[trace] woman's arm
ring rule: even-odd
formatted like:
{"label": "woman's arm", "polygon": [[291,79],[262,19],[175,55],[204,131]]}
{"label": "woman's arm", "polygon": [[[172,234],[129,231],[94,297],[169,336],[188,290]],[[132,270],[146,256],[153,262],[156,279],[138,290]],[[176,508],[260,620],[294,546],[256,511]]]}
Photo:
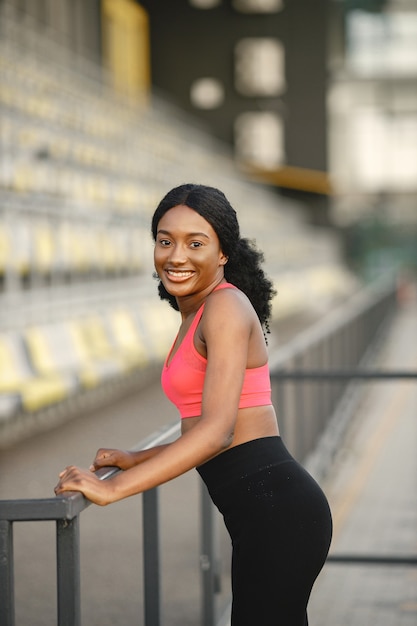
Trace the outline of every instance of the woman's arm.
{"label": "woman's arm", "polygon": [[80,491],[91,501],[102,506],[142,492],[162,484],[178,476],[203,463],[223,450],[231,441],[231,434],[220,437],[219,430],[215,424],[211,425],[208,420],[200,420],[191,430],[142,463],[103,481],[90,471],[73,466],[67,467],[59,476],[59,481],[55,489],[56,496],[66,491]]}
{"label": "woman's arm", "polygon": [[169,444],[165,444],[151,448],[137,451],[103,448],[102,448],[97,451],[94,461],[90,467],[90,471],[94,472],[103,467],[117,467],[123,470],[129,469],[141,463],[157,454]]}
{"label": "woman's arm", "polygon": [[239,402],[247,361],[247,356],[252,316],[251,312],[234,293],[216,293],[215,309],[213,301],[209,298],[206,303],[201,329],[207,348],[207,366],[203,396],[202,415],[198,422],[188,431],[177,440],[159,450],[157,454],[149,455],[147,459],[106,481],[99,481],[95,475],[71,466],[62,472],[56,490],[57,494],[67,491],[82,491],[87,498],[98,504],[104,505],[150,489],[174,478],[205,462],[225,449],[232,443]]}

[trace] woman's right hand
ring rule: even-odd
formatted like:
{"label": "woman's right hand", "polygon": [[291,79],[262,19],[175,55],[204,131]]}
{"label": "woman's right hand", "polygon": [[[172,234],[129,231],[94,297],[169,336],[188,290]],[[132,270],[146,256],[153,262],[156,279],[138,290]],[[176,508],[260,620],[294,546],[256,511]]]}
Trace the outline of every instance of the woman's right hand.
{"label": "woman's right hand", "polygon": [[90,471],[94,472],[101,468],[112,466],[125,470],[129,469],[135,465],[135,458],[133,453],[125,450],[113,449],[104,449],[102,448],[97,451],[94,461],[90,467]]}

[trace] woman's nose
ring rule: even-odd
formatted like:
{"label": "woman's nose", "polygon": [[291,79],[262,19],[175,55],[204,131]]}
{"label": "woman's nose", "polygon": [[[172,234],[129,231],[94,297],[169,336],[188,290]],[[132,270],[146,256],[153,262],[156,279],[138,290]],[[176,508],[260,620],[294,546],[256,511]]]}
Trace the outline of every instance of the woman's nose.
{"label": "woman's nose", "polygon": [[170,251],[169,259],[171,263],[177,263],[177,264],[186,262],[187,258],[185,250],[183,246],[178,244],[173,246],[172,247]]}

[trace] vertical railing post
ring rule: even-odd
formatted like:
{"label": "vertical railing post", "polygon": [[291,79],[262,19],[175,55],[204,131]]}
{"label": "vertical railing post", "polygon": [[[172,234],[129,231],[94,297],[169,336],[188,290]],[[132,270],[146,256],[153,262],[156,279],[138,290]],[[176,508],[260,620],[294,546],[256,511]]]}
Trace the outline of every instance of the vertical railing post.
{"label": "vertical railing post", "polygon": [[202,575],[202,626],[214,626],[215,622],[215,577],[214,536],[214,509],[209,495],[204,483],[201,483],[201,545],[200,564]]}
{"label": "vertical railing post", "polygon": [[[293,385],[294,403],[294,407],[295,413],[294,418],[294,443],[292,452],[295,457],[300,460],[303,458],[305,451],[306,432],[304,428],[305,418],[305,393],[306,385],[304,381],[297,379]],[[295,356],[293,362],[295,370],[303,370],[304,364],[305,350]]]}
{"label": "vertical railing post", "polygon": [[160,610],[160,577],[159,532],[158,493],[157,487],[143,493],[143,556],[144,578],[144,622],[145,626],[160,626],[161,621]]}
{"label": "vertical railing post", "polygon": [[80,551],[79,528],[79,516],[75,516],[72,520],[61,519],[57,520],[57,568],[58,626],[80,626],[81,622],[80,609]]}
{"label": "vertical railing post", "polygon": [[287,419],[286,394],[289,393],[287,381],[278,378],[273,376],[273,372],[271,372],[272,392],[272,401],[273,405],[277,410],[277,419],[280,429],[280,433],[284,440],[287,441]]}
{"label": "vertical railing post", "polygon": [[15,626],[14,598],[13,543],[13,529],[12,522],[5,520],[0,520],[0,622],[1,626]]}

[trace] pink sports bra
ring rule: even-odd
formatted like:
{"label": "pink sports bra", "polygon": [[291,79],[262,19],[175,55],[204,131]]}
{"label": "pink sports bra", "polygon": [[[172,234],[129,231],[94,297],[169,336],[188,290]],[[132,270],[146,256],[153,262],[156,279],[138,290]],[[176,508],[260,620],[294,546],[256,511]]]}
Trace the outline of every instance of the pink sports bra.
{"label": "pink sports bra", "polygon": [[[180,346],[169,363],[175,341],[167,357],[162,372],[161,381],[164,392],[168,398],[178,409],[182,418],[201,416],[202,398],[207,359],[198,353],[194,345],[194,334],[203,313],[204,307],[204,302],[197,312]],[[271,388],[268,363],[260,367],[247,369],[246,370],[239,405],[239,409],[271,404]],[[229,283],[221,283],[215,290],[223,288],[237,288]]]}

